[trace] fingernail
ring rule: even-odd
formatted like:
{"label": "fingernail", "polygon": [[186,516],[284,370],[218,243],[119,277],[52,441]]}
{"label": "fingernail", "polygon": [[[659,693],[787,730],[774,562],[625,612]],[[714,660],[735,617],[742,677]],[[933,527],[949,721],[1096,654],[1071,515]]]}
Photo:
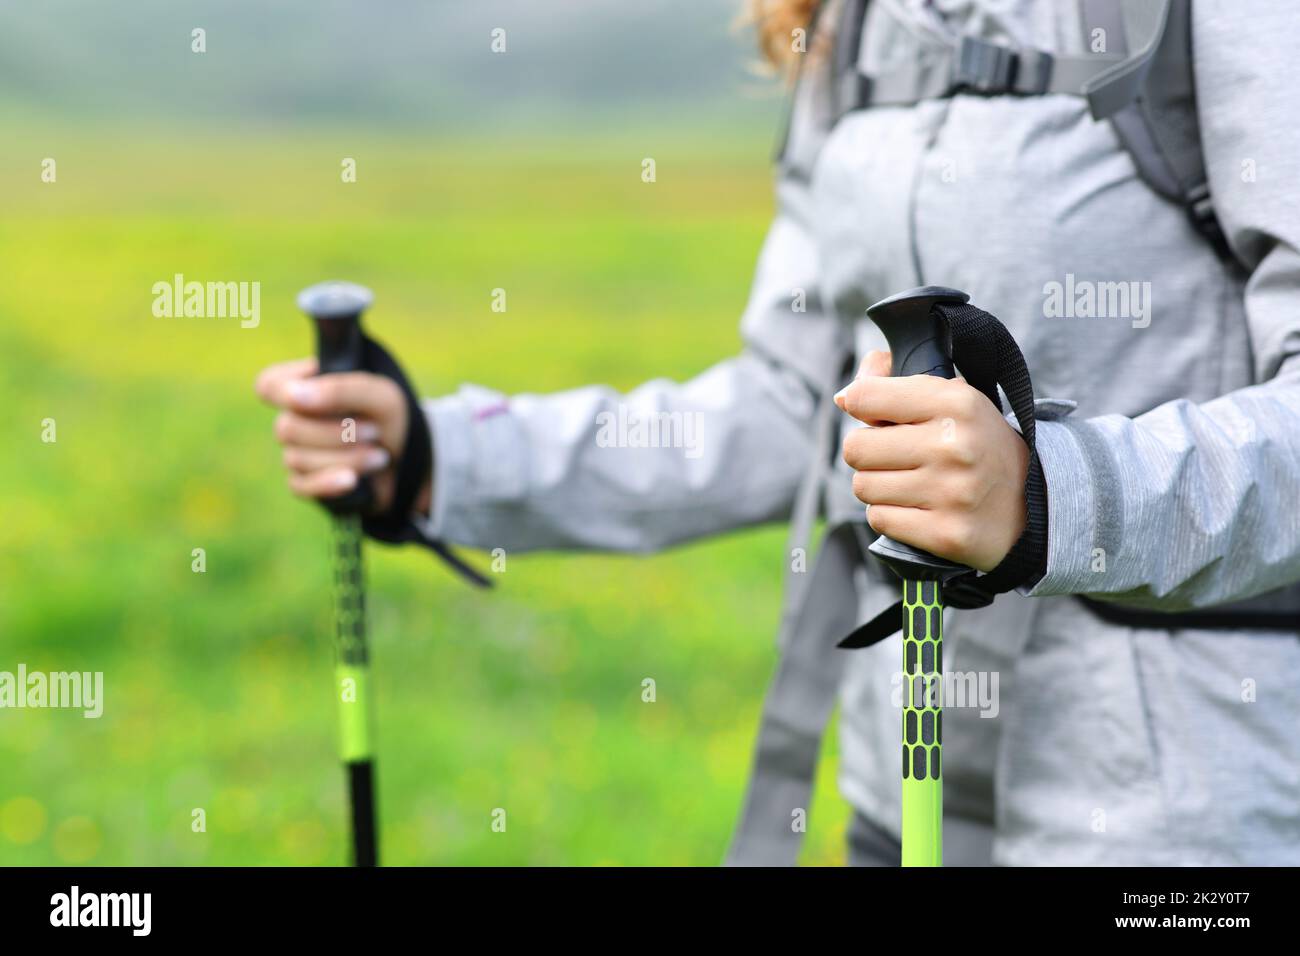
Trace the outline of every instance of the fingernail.
{"label": "fingernail", "polygon": [[312,383],[304,381],[290,382],[287,388],[288,395],[295,402],[302,405],[314,405],[319,402],[320,396],[318,388]]}
{"label": "fingernail", "polygon": [[384,448],[373,448],[366,452],[363,459],[365,467],[369,471],[373,471],[382,469],[387,466],[390,460],[390,455]]}
{"label": "fingernail", "polygon": [[847,385],[833,395],[833,400],[836,405],[842,409],[844,406],[844,397],[851,385]]}
{"label": "fingernail", "polygon": [[360,422],[357,426],[357,437],[360,442],[372,443],[378,441],[380,437],[380,428],[375,422]]}
{"label": "fingernail", "polygon": [[343,470],[334,473],[330,479],[330,483],[336,490],[345,491],[352,489],[357,484],[357,476],[352,470]]}

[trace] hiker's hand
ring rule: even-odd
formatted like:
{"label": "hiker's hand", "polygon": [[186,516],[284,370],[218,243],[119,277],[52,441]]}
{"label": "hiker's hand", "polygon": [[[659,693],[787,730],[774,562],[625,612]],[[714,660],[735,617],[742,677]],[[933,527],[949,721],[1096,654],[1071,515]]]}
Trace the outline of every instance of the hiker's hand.
{"label": "hiker's hand", "polygon": [[[397,384],[382,376],[364,372],[337,373],[316,377],[317,359],[309,358],[268,366],[258,377],[255,390],[264,401],[282,410],[274,422],[275,436],[281,444],[290,489],[299,496],[321,499],[340,496],[355,487],[361,475],[372,476],[376,511],[385,511],[391,504],[395,486],[394,465],[404,450],[408,420],[406,401]],[[430,487],[427,481],[415,505],[422,511],[428,511]]]}
{"label": "hiker's hand", "polygon": [[1025,481],[1030,453],[1024,441],[983,394],[960,379],[951,380],[925,375],[890,377],[890,355],[874,351],[865,357],[857,379],[835,396],[837,406],[871,427],[854,429],[844,441],[844,459],[855,471],[853,491],[868,506],[867,521],[875,531],[933,554],[986,572],[1000,563],[1023,532],[1026,520]]}

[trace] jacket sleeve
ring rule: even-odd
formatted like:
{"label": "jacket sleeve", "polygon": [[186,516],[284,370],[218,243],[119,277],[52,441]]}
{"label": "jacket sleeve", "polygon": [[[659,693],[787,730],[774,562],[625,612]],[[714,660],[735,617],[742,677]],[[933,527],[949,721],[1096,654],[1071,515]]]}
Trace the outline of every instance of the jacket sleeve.
{"label": "jacket sleeve", "polygon": [[431,537],[483,549],[602,549],[642,553],[740,526],[787,518],[811,453],[813,410],[829,382],[827,371],[843,356],[848,332],[823,309],[817,289],[817,255],[810,233],[808,175],[821,132],[805,101],[821,102],[814,85],[801,82],[778,178],[776,214],[762,250],[742,324],[744,352],[683,383],[655,379],[626,394],[599,385],[546,395],[521,394],[509,397],[473,385],[425,404],[435,451],[433,505],[421,529]]}
{"label": "jacket sleeve", "polygon": [[[1295,58],[1300,26],[1291,7],[1263,0],[1199,0],[1193,6],[1197,88],[1203,145],[1216,211],[1232,247],[1247,269],[1244,308],[1254,353],[1256,384],[1201,404],[1171,401],[1135,418],[1107,415],[1080,422],[1042,422],[1037,433],[1049,495],[1049,551],[1046,575],[1029,594],[1083,593],[1162,610],[1194,609],[1245,599],[1300,580],[1300,100],[1294,94]],[[1099,551],[1106,573],[1096,573]]]}

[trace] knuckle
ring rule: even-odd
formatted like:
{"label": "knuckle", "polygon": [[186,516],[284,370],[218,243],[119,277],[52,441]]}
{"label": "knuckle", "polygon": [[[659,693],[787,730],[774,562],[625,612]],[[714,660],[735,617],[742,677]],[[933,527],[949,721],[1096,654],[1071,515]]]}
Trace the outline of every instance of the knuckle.
{"label": "knuckle", "polygon": [[960,430],[951,440],[942,442],[941,446],[946,457],[949,462],[963,468],[968,468],[974,465],[978,459],[978,450]]}
{"label": "knuckle", "polygon": [[972,510],[978,503],[979,497],[975,482],[967,476],[963,476],[950,482],[947,489],[947,495],[950,502],[955,506],[963,510]]}
{"label": "knuckle", "polygon": [[276,418],[274,422],[274,432],[276,439],[282,443],[287,442],[291,437],[293,433],[293,423],[292,416],[286,412],[281,412]]}
{"label": "knuckle", "polygon": [[854,474],[852,481],[852,488],[855,496],[864,503],[869,503],[869,477],[866,472],[858,471]]}
{"label": "knuckle", "polygon": [[386,377],[376,376],[377,394],[382,396],[384,402],[391,410],[395,410],[404,405],[405,399],[401,389],[396,383]]}
{"label": "knuckle", "polygon": [[950,519],[940,525],[936,533],[940,547],[949,554],[960,555],[967,553],[970,549],[974,540],[972,525],[968,522],[957,519]]}
{"label": "knuckle", "polygon": [[862,399],[861,393],[865,379],[857,378],[843,391],[844,412],[855,416],[861,411]]}
{"label": "knuckle", "polygon": [[955,530],[945,525],[940,525],[935,527],[931,533],[933,537],[933,544],[928,549],[942,555],[952,555],[958,552],[958,548]]}
{"label": "knuckle", "polygon": [[973,418],[978,412],[980,402],[985,400],[976,389],[961,381],[950,380],[951,399],[952,407],[957,416],[966,419]]}
{"label": "knuckle", "polygon": [[859,443],[858,434],[861,430],[855,429],[846,434],[842,442],[842,456],[845,462],[850,465],[854,465],[858,457]]}
{"label": "knuckle", "polygon": [[890,524],[887,513],[883,512],[878,508],[868,507],[866,514],[866,519],[869,526],[874,531],[880,534],[890,534]]}
{"label": "knuckle", "polygon": [[340,383],[337,376],[325,375],[318,378],[316,386],[320,406],[326,409],[335,407],[338,403],[340,396]]}

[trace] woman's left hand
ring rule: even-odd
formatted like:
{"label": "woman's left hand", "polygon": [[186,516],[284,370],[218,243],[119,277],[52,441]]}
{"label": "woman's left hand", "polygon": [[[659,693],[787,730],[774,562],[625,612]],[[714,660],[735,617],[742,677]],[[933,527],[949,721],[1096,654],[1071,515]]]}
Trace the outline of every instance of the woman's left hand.
{"label": "woman's left hand", "polygon": [[986,572],[997,566],[1022,534],[1026,521],[1025,483],[1030,453],[1024,441],[984,395],[961,379],[948,380],[928,375],[890,377],[890,354],[872,351],[864,359],[857,379],[834,396],[839,408],[871,427],[855,429],[844,440],[844,459],[855,471],[853,493],[868,506],[867,521],[876,532],[942,557]]}

